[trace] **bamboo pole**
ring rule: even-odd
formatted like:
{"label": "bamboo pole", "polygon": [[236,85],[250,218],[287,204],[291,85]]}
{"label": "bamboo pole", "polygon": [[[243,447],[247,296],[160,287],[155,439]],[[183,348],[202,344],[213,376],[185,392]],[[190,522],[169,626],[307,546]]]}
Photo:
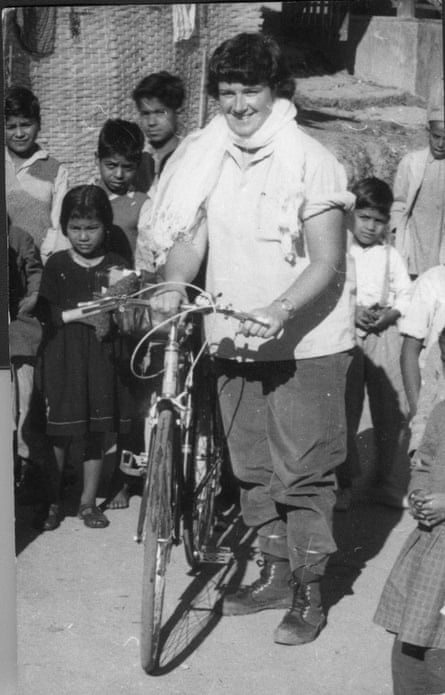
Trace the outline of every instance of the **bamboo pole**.
{"label": "bamboo pole", "polygon": [[[442,61],[442,83],[445,84],[445,18],[443,4],[442,6]],[[443,89],[444,99],[444,114],[445,112],[445,88]]]}
{"label": "bamboo pole", "polygon": [[202,52],[201,73],[199,93],[200,94],[199,99],[198,126],[200,129],[204,126],[206,117],[207,109],[207,94],[206,89],[207,67],[207,49],[208,48],[204,47]]}

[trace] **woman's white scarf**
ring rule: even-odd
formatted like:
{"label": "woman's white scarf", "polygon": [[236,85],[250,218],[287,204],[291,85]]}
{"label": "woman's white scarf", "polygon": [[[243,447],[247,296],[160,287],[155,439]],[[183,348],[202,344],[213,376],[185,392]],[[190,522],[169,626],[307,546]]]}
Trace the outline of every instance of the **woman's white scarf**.
{"label": "woman's white scarf", "polygon": [[[258,205],[267,200],[268,214],[255,213],[258,220],[258,236],[270,235],[270,224],[274,225],[281,239],[284,256],[292,263],[292,243],[301,233],[300,209],[304,199],[302,181],[303,152],[299,142],[299,131],[295,121],[296,108],[289,100],[275,99],[270,114],[260,128],[249,138],[238,138],[230,129],[224,116],[219,114],[202,130],[192,133],[184,139],[167,162],[154,195],[152,213],[149,226],[139,235],[136,253],[136,263],[138,267],[158,267],[164,264],[168,251],[176,240],[190,241],[202,220],[204,204],[218,181],[228,148],[233,144],[247,150],[263,149],[264,154],[270,148],[270,164],[266,182]],[[262,230],[262,224],[269,226],[268,230]]]}

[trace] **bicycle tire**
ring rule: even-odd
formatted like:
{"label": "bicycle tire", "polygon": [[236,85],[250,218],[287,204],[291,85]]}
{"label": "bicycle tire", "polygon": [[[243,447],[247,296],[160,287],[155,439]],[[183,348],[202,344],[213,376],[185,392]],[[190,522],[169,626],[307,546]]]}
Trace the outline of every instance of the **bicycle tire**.
{"label": "bicycle tire", "polygon": [[185,479],[185,498],[183,514],[183,536],[184,548],[187,562],[192,569],[196,569],[201,563],[203,559],[203,553],[211,538],[214,527],[214,520],[215,498],[218,490],[222,455],[221,430],[217,427],[215,405],[211,402],[210,395],[206,394],[199,404],[195,414],[193,441],[193,451],[186,464]]}
{"label": "bicycle tire", "polygon": [[149,459],[147,473],[149,477],[144,543],[142,590],[140,656],[142,668],[148,673],[154,672],[158,662],[166,573],[172,542],[171,487],[174,441],[174,413],[167,409],[160,413],[154,436],[152,454]]}
{"label": "bicycle tire", "polygon": [[155,431],[151,431],[151,426],[147,429],[147,419],[145,419],[144,436],[147,454],[147,467],[144,478],[140,505],[138,515],[137,526],[135,540],[138,542],[142,542],[144,535],[144,530],[146,519],[149,491],[149,462],[152,458],[155,441]]}
{"label": "bicycle tire", "polygon": [[139,509],[138,516],[136,535],[135,539],[137,542],[141,542],[143,538],[148,504],[149,490],[149,475],[147,471],[144,477],[143,487]]}

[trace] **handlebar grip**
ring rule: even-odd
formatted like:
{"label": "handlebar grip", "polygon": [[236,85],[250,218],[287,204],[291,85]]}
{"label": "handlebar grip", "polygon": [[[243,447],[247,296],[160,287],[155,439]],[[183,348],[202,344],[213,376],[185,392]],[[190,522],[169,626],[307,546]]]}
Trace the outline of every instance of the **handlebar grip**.
{"label": "handlebar grip", "polygon": [[[76,321],[100,314],[104,311],[103,307],[91,306],[93,307],[79,307],[74,309],[62,311],[62,322],[67,323]],[[109,307],[108,310],[109,310],[113,307]]]}
{"label": "handlebar grip", "polygon": [[67,310],[62,311],[62,321],[65,323],[73,322],[79,320],[83,318],[87,315],[84,308],[77,308],[73,309]]}

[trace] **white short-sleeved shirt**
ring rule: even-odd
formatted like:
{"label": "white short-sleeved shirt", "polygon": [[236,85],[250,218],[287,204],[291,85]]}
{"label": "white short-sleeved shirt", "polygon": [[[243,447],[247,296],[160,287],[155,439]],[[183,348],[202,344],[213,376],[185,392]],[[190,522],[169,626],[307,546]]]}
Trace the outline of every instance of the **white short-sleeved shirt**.
{"label": "white short-sleeved shirt", "polygon": [[432,344],[437,341],[439,334],[445,326],[445,266],[434,266],[419,276],[415,282],[410,304],[404,316],[399,323],[399,329],[402,334],[416,338],[423,342],[424,349],[420,355],[419,364],[423,366],[428,352]]}
{"label": "white short-sleeved shirt", "polygon": [[[274,218],[273,201],[269,201],[265,192],[271,154],[269,150],[258,150],[247,167],[243,167],[241,153],[233,144],[225,156],[220,177],[206,204],[206,220],[209,244],[206,287],[213,293],[222,295],[221,300],[245,311],[266,306],[286,291],[309,264],[303,237],[293,266],[286,260],[281,246],[282,236]],[[336,294],[326,292],[323,298],[293,319],[287,322],[281,336],[271,339],[248,338],[236,334],[238,321],[218,316],[206,319],[206,330],[212,349],[218,356],[243,360],[280,360],[318,357],[350,349],[354,342],[353,299],[353,280],[347,276],[343,291]],[[343,168],[331,153],[299,129],[300,142],[303,153],[301,172],[304,196],[300,211],[301,222],[316,214],[339,205],[338,200],[346,189],[346,176]]]}

